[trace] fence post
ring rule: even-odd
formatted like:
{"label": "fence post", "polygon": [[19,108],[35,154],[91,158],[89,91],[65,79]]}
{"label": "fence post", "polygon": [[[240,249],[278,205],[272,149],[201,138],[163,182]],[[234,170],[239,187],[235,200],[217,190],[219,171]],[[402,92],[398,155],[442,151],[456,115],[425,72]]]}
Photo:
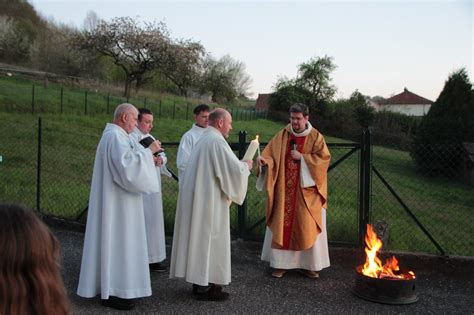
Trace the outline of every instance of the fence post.
{"label": "fence post", "polygon": [[34,114],[35,100],[35,86],[33,83],[32,88],[32,104],[31,102],[32,108],[32,114]]}
{"label": "fence post", "polygon": [[85,97],[84,110],[84,114],[87,115],[87,103],[88,95],[88,91],[85,91]]}
{"label": "fence post", "polygon": [[359,195],[359,245],[362,246],[364,245],[364,241],[366,230],[366,226],[369,222],[370,216],[370,201],[371,183],[370,179],[371,171],[371,136],[369,128],[364,128],[361,135],[360,160]]}
{"label": "fence post", "polygon": [[107,96],[107,104],[106,113],[109,114],[110,97],[110,91]]}
{"label": "fence post", "polygon": [[162,118],[162,101],[160,98],[159,105],[159,117]]}
{"label": "fence post", "polygon": [[186,113],[185,120],[189,119],[188,118],[189,103],[187,103],[186,106]]}
{"label": "fence post", "polygon": [[[244,202],[240,205],[237,206],[238,216],[238,238],[243,239],[245,235],[246,210],[247,198],[245,198]],[[239,135],[238,156],[240,161],[243,157],[244,157],[246,148],[246,138],[247,132],[245,131],[239,131]]]}
{"label": "fence post", "polygon": [[60,112],[62,115],[63,111],[63,87],[61,87],[60,100]]}
{"label": "fence post", "polygon": [[41,159],[42,137],[42,121],[40,116],[38,119],[38,138],[37,159],[37,171],[36,192],[36,208],[40,213],[41,209],[40,199],[41,193]]}

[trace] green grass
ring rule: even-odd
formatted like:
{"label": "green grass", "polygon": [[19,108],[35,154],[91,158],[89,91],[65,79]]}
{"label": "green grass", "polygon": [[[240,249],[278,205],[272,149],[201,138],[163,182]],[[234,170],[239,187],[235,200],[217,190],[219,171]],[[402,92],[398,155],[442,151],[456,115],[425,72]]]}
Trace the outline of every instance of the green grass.
{"label": "green grass", "polygon": [[[46,86],[43,81],[28,80],[16,77],[0,77],[0,111],[13,112],[62,114],[85,115],[93,116],[112,113],[116,105],[125,102],[131,103],[138,107],[145,107],[152,110],[157,117],[164,118],[188,120],[192,118],[192,111],[195,106],[204,101],[174,95],[144,91],[129,98],[124,97],[117,91],[116,87],[98,89],[77,87],[73,85],[65,86],[50,82]],[[229,109],[234,115],[234,120],[248,120],[264,116],[264,112],[257,112],[253,110],[253,106],[249,106],[252,101],[246,101],[244,105],[238,104],[234,105],[230,104],[221,106]]]}
{"label": "green grass", "polygon": [[[83,115],[69,114],[42,114],[43,132],[41,186],[41,209],[46,213],[60,216],[69,219],[75,219],[87,205],[95,150],[106,122],[110,120],[110,114]],[[408,206],[448,254],[474,256],[472,236],[473,226],[470,219],[474,197],[472,188],[453,181],[423,177],[417,174],[411,158],[407,152],[373,146],[373,164],[400,195]],[[37,115],[0,112],[0,153],[3,157],[0,167],[0,201],[23,203],[32,208],[36,207]],[[358,177],[359,157],[357,152],[329,172],[328,232],[330,241],[356,242],[358,233]],[[397,250],[436,253],[436,249],[376,176],[372,172],[372,221],[383,220],[389,222],[390,236],[386,248]],[[156,117],[154,134],[164,143],[170,143],[166,149],[170,169],[176,170],[175,162],[177,145],[170,145],[178,142],[181,136],[193,123],[189,120]],[[260,119],[252,121],[234,121],[234,129],[228,141],[237,143],[239,130],[247,130],[249,142],[258,133],[262,143],[267,142],[284,125]],[[250,177],[247,198],[246,223],[247,229],[264,216],[266,195],[255,190],[255,174]],[[174,180],[163,177],[163,190],[166,228],[168,235],[172,232],[178,187]],[[332,163],[351,149],[331,147]],[[250,236],[257,238],[262,237],[265,225],[259,225],[252,230]],[[237,230],[237,213],[235,204],[231,209],[232,229]],[[328,143],[348,142],[337,138],[325,137]]]}

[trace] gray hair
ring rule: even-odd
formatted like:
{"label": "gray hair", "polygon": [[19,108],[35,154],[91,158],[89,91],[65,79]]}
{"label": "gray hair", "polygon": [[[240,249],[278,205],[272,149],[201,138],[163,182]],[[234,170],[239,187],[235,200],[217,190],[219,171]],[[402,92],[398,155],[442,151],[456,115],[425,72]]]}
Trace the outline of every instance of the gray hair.
{"label": "gray hair", "polygon": [[138,112],[138,111],[135,106],[129,103],[123,103],[119,105],[118,105],[114,113],[114,120],[118,119],[123,115],[131,111],[135,111]]}
{"label": "gray hair", "polygon": [[225,119],[227,115],[231,115],[230,114],[229,112],[222,108],[217,108],[213,110],[212,110],[209,115],[209,124],[212,125],[213,125],[218,121],[222,119]]}
{"label": "gray hair", "polygon": [[296,103],[292,105],[289,110],[290,113],[302,113],[304,117],[309,115],[309,110],[308,106],[302,103]]}

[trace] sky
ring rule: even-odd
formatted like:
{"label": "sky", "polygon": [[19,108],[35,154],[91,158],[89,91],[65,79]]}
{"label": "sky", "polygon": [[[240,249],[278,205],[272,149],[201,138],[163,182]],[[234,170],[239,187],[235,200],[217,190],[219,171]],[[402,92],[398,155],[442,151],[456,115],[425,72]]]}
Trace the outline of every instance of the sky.
{"label": "sky", "polygon": [[435,102],[449,74],[465,66],[472,83],[474,79],[474,0],[458,1],[410,1],[406,0],[390,1],[330,1],[222,0],[218,1],[190,0],[186,1],[138,0],[117,1],[107,0],[28,0],[43,17],[83,29],[84,21],[89,11],[95,12],[100,19],[109,20],[115,17],[129,16],[142,21],[165,22],[173,38],[189,39],[200,42],[215,59],[228,54],[234,59],[243,62],[252,81],[250,96],[256,98],[259,93],[271,93],[279,77],[293,78],[297,76],[298,65],[315,57],[331,56],[337,68],[332,72],[332,83],[337,89],[337,98],[348,98],[356,89],[364,95],[388,97],[401,93],[405,88]]}

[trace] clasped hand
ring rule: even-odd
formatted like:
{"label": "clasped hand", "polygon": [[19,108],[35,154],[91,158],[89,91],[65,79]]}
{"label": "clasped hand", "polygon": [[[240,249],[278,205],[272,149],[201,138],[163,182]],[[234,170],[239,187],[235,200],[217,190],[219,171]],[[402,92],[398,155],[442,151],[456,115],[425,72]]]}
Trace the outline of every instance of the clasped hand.
{"label": "clasped hand", "polygon": [[158,140],[156,140],[150,144],[149,148],[153,154],[163,149],[161,147],[161,142]]}
{"label": "clasped hand", "polygon": [[253,161],[251,160],[246,160],[243,162],[246,162],[249,170],[251,170],[253,166]]}

